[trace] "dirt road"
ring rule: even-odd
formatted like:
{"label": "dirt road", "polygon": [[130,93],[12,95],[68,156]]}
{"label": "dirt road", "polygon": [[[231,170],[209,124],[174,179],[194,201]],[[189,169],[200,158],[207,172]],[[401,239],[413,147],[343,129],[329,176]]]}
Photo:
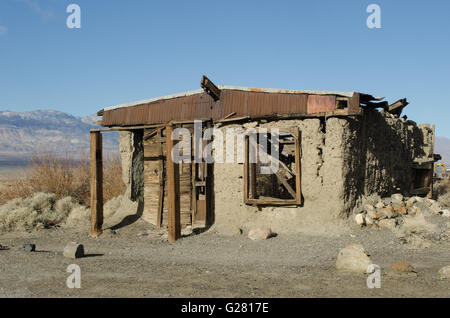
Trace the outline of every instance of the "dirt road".
{"label": "dirt road", "polygon": [[[0,250],[0,297],[7,297],[450,297],[450,281],[439,280],[437,274],[439,268],[450,264],[450,242],[435,243],[431,248],[420,250],[407,249],[389,230],[364,230],[354,229],[351,234],[334,237],[295,235],[289,236],[279,235],[266,241],[250,241],[246,236],[222,237],[211,231],[185,237],[173,244],[166,242],[166,235],[141,220],[114,233],[108,230],[98,239],[89,238],[86,231],[69,231],[61,229],[43,230],[32,233],[11,233],[0,235],[0,244],[9,247],[9,250]],[[339,249],[352,242],[362,243],[371,256],[372,261],[382,267],[381,289],[367,289],[365,275],[338,273],[335,269],[335,262]],[[68,241],[77,241],[84,244],[87,257],[75,260],[65,259],[62,254],[63,248]],[[81,289],[70,289],[66,287],[67,266],[73,263],[81,267]],[[389,269],[391,265],[401,260],[414,265],[417,275],[398,274]],[[36,244],[37,252],[25,252],[18,249],[27,242]],[[140,236],[143,230],[149,230],[149,236]]]}

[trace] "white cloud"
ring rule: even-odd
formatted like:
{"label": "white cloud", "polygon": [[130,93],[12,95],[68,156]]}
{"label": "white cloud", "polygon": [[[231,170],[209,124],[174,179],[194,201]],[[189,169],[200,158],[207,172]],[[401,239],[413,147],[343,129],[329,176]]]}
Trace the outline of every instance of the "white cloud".
{"label": "white cloud", "polygon": [[42,8],[38,1],[34,0],[18,0],[23,3],[24,3],[45,20],[46,20],[52,17],[53,15],[53,11],[49,9]]}
{"label": "white cloud", "polygon": [[7,27],[0,25],[0,36],[5,35],[7,33],[8,29]]}

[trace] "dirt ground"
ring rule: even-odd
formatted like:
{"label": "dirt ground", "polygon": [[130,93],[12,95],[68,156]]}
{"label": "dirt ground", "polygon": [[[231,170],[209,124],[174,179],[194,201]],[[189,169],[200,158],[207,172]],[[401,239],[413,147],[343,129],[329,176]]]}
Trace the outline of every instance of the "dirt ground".
{"label": "dirt ground", "polygon": [[[437,273],[440,268],[450,264],[449,241],[433,244],[429,249],[413,250],[402,244],[389,230],[352,228],[349,234],[333,237],[294,235],[280,235],[265,241],[251,241],[245,235],[228,237],[220,236],[212,230],[187,236],[172,244],[167,242],[167,234],[138,219],[135,223],[115,231],[106,230],[100,238],[94,239],[87,236],[87,228],[79,231],[60,229],[43,230],[30,233],[9,233],[0,235],[0,244],[10,249],[0,251],[0,297],[319,297],[450,297],[450,280],[439,280]],[[347,244],[353,242],[363,244],[374,263],[382,267],[381,289],[368,289],[366,283],[367,275],[336,272],[335,265],[337,252]],[[75,260],[64,258],[61,252],[68,241],[77,241],[84,244],[87,257]],[[78,264],[81,269],[81,289],[72,289],[65,286],[69,275],[66,271],[69,264]],[[397,261],[406,261],[414,266],[417,274],[397,274],[389,268]],[[23,243],[36,243],[37,252],[19,251]]]}

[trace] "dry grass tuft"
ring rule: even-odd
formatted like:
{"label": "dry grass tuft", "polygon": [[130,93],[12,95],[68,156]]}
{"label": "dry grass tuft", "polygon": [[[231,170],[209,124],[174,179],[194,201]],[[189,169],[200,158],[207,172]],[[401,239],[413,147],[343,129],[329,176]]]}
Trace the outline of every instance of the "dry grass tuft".
{"label": "dry grass tuft", "polygon": [[[33,196],[38,193],[50,193],[55,194],[57,199],[68,197],[75,198],[80,205],[90,206],[90,169],[88,155],[81,155],[78,161],[67,153],[63,158],[53,153],[39,153],[32,156],[32,162],[29,168],[15,178],[8,181],[8,185],[2,188],[0,194],[0,204],[3,204],[13,199],[20,198],[25,199]],[[125,186],[122,180],[122,170],[120,157],[118,156],[104,160],[104,198],[105,202],[122,194],[125,190]]]}

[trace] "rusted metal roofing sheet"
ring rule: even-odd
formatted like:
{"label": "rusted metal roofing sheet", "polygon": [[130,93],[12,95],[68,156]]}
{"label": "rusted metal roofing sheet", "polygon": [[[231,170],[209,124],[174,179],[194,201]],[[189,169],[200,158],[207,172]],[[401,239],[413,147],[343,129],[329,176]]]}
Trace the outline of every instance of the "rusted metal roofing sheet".
{"label": "rusted metal roofing sheet", "polygon": [[[200,90],[132,103],[108,107],[103,110],[102,126],[129,126],[159,124],[166,123],[172,120],[177,121],[209,118],[213,120],[219,120],[230,114],[235,113],[235,117],[247,116],[251,118],[261,118],[278,116],[284,118],[295,117],[343,115],[354,115],[360,113],[359,93],[340,92],[285,90],[247,88],[227,86],[218,86],[221,90],[220,100],[215,102],[211,96]],[[336,109],[336,96],[349,102],[344,109]]]}

